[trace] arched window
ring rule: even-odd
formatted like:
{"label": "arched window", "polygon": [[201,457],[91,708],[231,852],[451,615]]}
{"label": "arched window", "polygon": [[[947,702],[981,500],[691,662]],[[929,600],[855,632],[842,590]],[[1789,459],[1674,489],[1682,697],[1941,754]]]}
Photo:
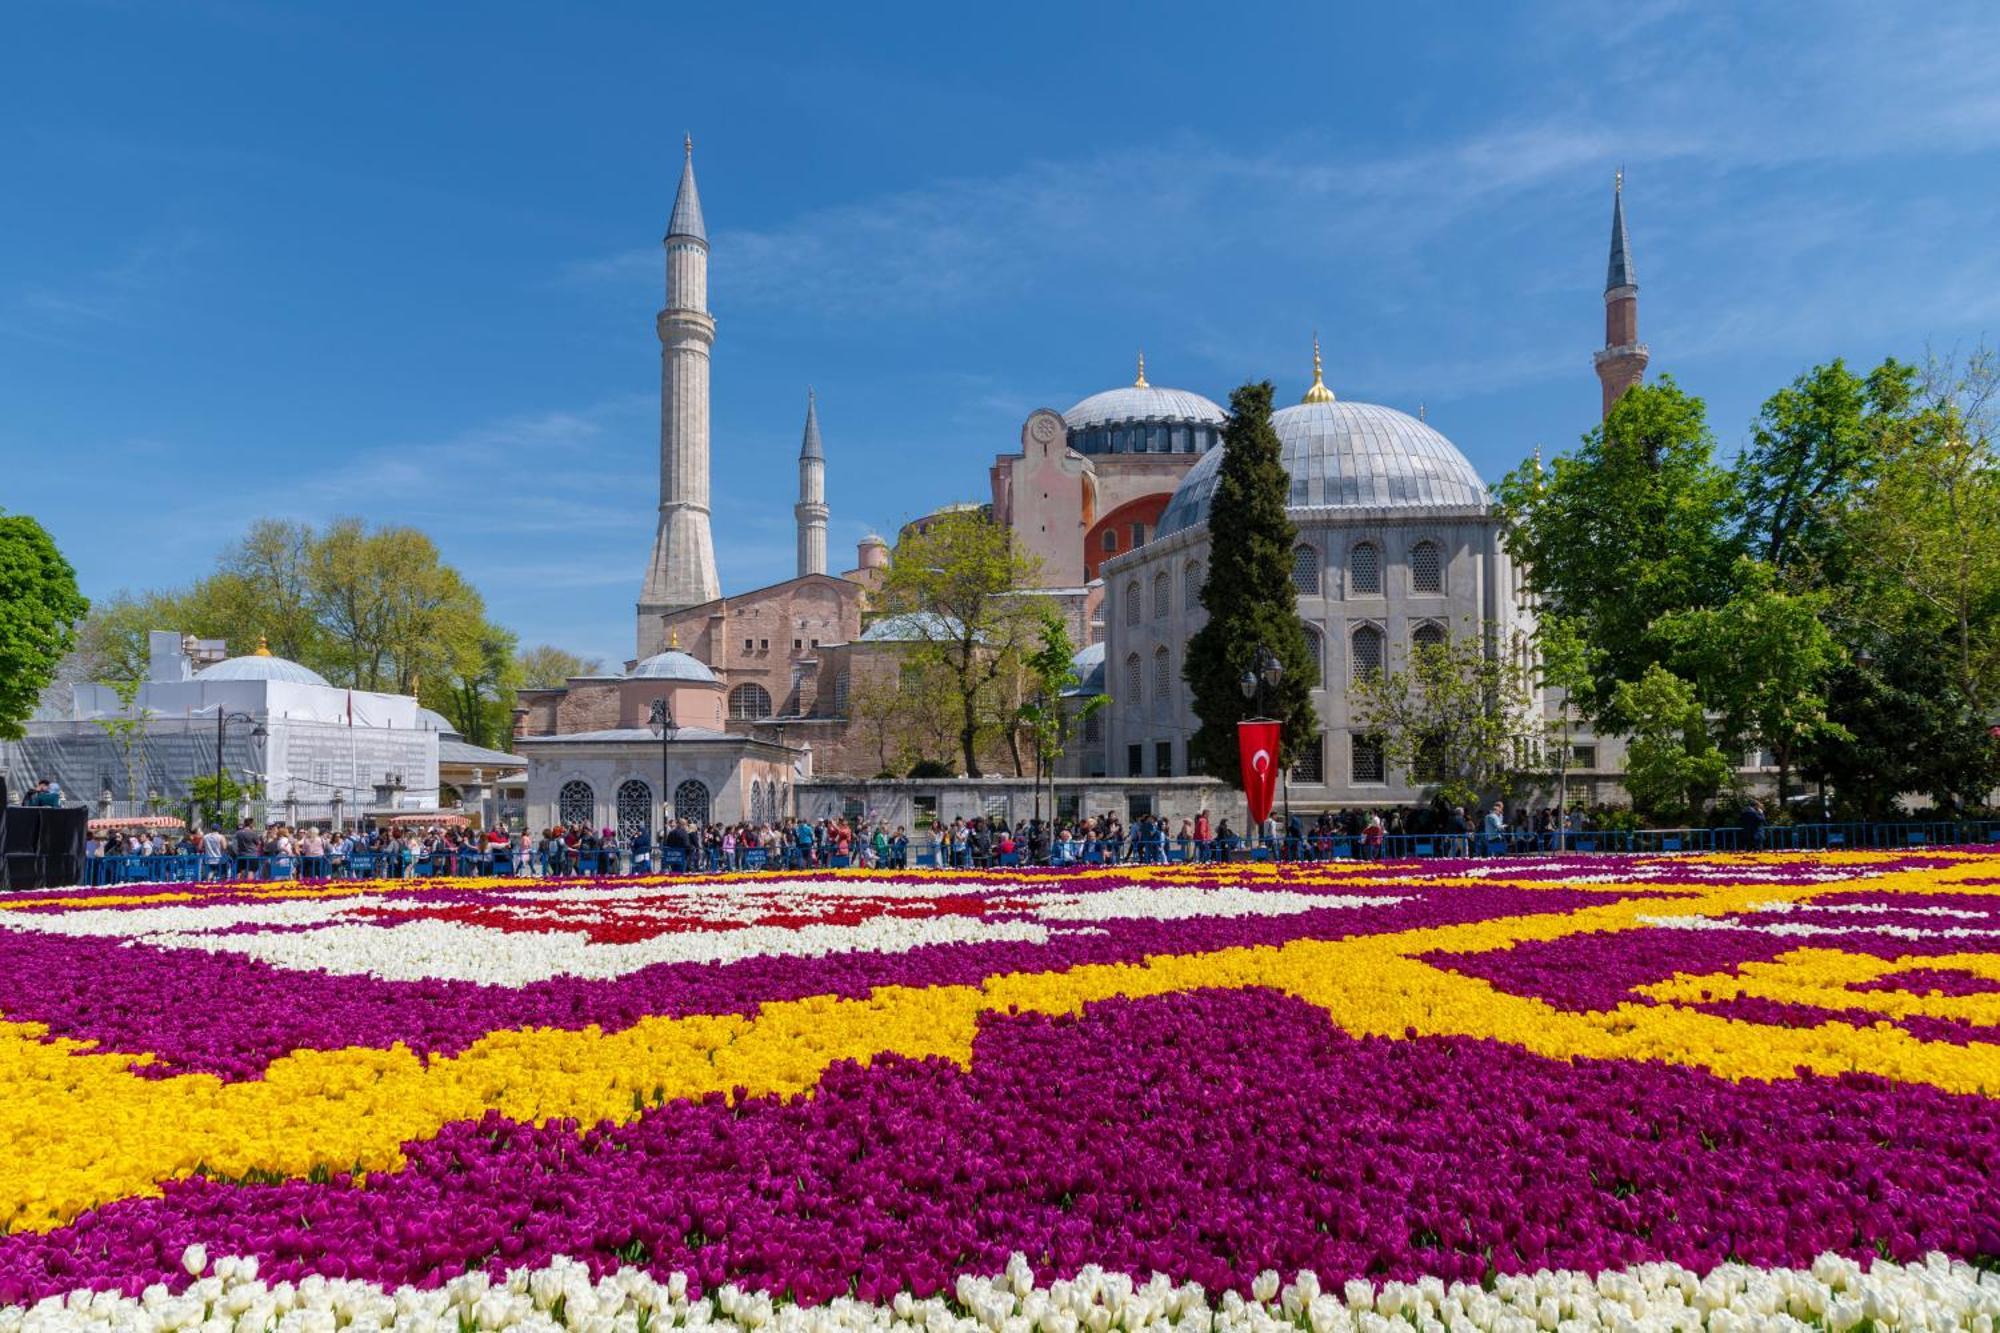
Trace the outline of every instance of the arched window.
{"label": "arched window", "polygon": [[1200,599],[1204,581],[1204,570],[1200,561],[1191,561],[1186,567],[1184,575],[1184,610],[1190,613],[1200,610],[1201,605]]}
{"label": "arched window", "polygon": [[1385,769],[1383,749],[1379,740],[1370,736],[1355,734],[1350,736],[1351,750],[1350,774],[1352,782],[1356,784],[1381,783],[1385,781]]}
{"label": "arched window", "polygon": [[1372,542],[1361,542],[1351,548],[1349,562],[1349,591],[1352,596],[1376,596],[1381,594],[1381,566],[1379,550]]}
{"label": "arched window", "polygon": [[1164,619],[1169,615],[1171,607],[1171,581],[1169,573],[1162,569],[1153,579],[1152,612],[1155,619]]}
{"label": "arched window", "polygon": [[637,836],[650,838],[652,830],[652,795],[650,785],[638,779],[628,779],[619,786],[616,797],[616,824],[620,840],[627,843]]}
{"label": "arched window", "polygon": [[1117,534],[1115,529],[1107,528],[1101,535],[1100,543],[1102,552],[1109,554],[1117,552]]}
{"label": "arched window", "polygon": [[1126,702],[1135,703],[1140,702],[1142,681],[1142,668],[1140,656],[1136,652],[1128,655],[1126,662]]}
{"label": "arched window", "polygon": [[761,779],[753,779],[750,791],[749,819],[753,824],[768,822],[768,818],[765,812],[765,801],[764,788]]}
{"label": "arched window", "polygon": [[1164,646],[1159,646],[1154,653],[1154,678],[1153,683],[1155,702],[1163,702],[1170,698],[1172,681],[1169,650]]}
{"label": "arched window", "polygon": [[1411,588],[1414,594],[1441,594],[1443,590],[1443,568],[1441,550],[1435,542],[1425,540],[1418,543],[1412,548],[1410,556]]}
{"label": "arched window", "polygon": [[1412,637],[1413,648],[1419,649],[1444,647],[1446,640],[1446,633],[1443,627],[1435,622],[1425,622],[1417,626]]}
{"label": "arched window", "polygon": [[564,825],[581,824],[589,827],[595,824],[594,792],[590,784],[581,780],[570,780],[559,789],[557,819]]}
{"label": "arched window", "polygon": [[1083,731],[1084,741],[1088,744],[1101,744],[1104,738],[1102,709],[1091,711],[1085,718]]}
{"label": "arched window", "polygon": [[1384,635],[1379,628],[1370,624],[1363,624],[1353,631],[1351,639],[1352,651],[1351,658],[1353,679],[1358,681],[1379,678],[1384,664]]}
{"label": "arched window", "polygon": [[1129,626],[1137,626],[1141,621],[1141,587],[1137,579],[1133,579],[1126,584],[1124,589],[1125,603],[1125,623]]}
{"label": "arched window", "polygon": [[1305,632],[1308,651],[1313,668],[1312,684],[1315,689],[1324,681],[1324,642],[1322,634],[1315,626],[1307,625]]}
{"label": "arched window", "polygon": [[692,825],[706,825],[710,820],[710,794],[707,785],[697,779],[688,779],[679,783],[675,790],[675,816]]}
{"label": "arched window", "polygon": [[850,674],[845,670],[835,676],[832,689],[831,706],[833,717],[846,717],[848,713],[850,688]]}
{"label": "arched window", "polygon": [[1304,594],[1317,594],[1321,587],[1319,551],[1313,545],[1302,543],[1295,547],[1292,578],[1297,592]]}
{"label": "arched window", "polygon": [[729,693],[728,700],[730,717],[736,719],[757,719],[770,716],[773,710],[771,696],[761,685],[751,682],[736,686]]}

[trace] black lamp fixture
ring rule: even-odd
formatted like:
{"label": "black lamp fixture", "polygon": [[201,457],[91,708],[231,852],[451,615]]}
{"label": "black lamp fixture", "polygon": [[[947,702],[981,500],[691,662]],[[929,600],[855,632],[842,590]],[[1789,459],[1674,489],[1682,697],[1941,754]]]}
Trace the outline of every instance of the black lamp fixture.
{"label": "black lamp fixture", "polygon": [[1271,706],[1268,699],[1276,693],[1283,676],[1282,664],[1274,652],[1260,643],[1253,653],[1252,666],[1244,671],[1239,682],[1244,698],[1252,704],[1254,712],[1260,717],[1268,716]]}
{"label": "black lamp fixture", "polygon": [[669,778],[669,747],[679,729],[672,713],[670,702],[666,697],[651,700],[648,725],[661,740],[661,816],[660,835],[663,840],[672,819],[673,808]]}

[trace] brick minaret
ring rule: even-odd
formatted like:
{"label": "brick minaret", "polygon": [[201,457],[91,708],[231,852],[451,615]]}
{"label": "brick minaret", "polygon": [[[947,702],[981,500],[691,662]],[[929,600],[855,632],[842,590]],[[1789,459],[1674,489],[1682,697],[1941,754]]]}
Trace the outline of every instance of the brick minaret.
{"label": "brick minaret", "polygon": [[1622,170],[1615,179],[1612,233],[1605,291],[1606,327],[1605,346],[1593,356],[1602,387],[1602,410],[1606,418],[1623,393],[1642,380],[1650,349],[1638,340],[1638,291],[1622,208]]}
{"label": "brick minaret", "polygon": [[710,524],[710,356],[716,325],[707,308],[708,240],[691,162],[691,142],[684,142],[684,166],[664,243],[667,262],[665,307],[657,315],[656,328],[662,348],[660,448],[661,487],[656,540],[637,608],[637,656],[646,657],[660,650],[662,613],[713,600],[720,595]]}

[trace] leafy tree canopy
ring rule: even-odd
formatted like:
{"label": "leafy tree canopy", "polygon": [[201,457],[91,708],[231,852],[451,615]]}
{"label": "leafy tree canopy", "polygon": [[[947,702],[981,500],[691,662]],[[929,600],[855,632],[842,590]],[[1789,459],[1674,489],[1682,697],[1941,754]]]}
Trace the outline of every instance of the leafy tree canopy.
{"label": "leafy tree canopy", "polygon": [[23,734],[23,724],[36,707],[42,691],[54,680],[57,666],[76,643],[76,626],[90,608],[78,589],[74,571],[43,527],[30,516],[0,512],[0,737],[17,738]]}

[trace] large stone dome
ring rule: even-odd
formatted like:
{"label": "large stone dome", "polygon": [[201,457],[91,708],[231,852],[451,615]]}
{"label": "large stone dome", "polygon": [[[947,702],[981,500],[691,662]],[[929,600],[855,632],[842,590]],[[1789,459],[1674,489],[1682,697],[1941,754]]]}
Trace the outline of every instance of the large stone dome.
{"label": "large stone dome", "polygon": [[[1372,404],[1341,401],[1310,401],[1273,412],[1272,425],[1280,440],[1282,462],[1291,480],[1287,507],[1293,511],[1335,508],[1466,509],[1490,506],[1490,494],[1472,464],[1449,440],[1426,424],[1396,410]],[[1206,522],[1224,451],[1216,449],[1204,454],[1181,480],[1156,528],[1157,538]]]}
{"label": "large stone dome", "polygon": [[1062,413],[1064,421],[1073,431],[1115,423],[1142,422],[1197,422],[1219,426],[1227,419],[1223,409],[1204,396],[1185,390],[1144,385],[1130,385],[1091,394]]}

